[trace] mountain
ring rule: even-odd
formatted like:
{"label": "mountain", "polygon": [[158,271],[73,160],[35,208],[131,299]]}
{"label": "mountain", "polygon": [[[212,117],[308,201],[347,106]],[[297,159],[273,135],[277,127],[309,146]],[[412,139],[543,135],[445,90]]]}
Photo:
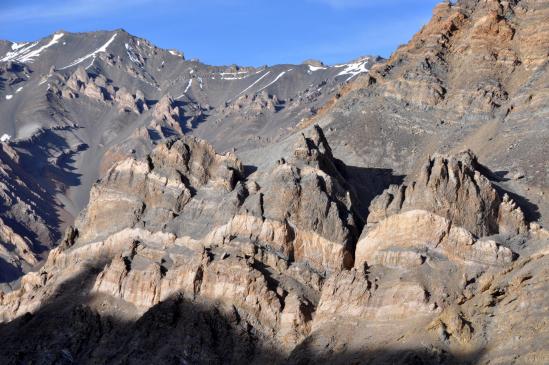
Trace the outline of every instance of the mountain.
{"label": "mountain", "polygon": [[[299,121],[314,115],[324,102],[338,93],[342,86],[370,68],[379,58],[363,57],[348,64],[325,66],[318,62],[257,68],[233,66],[221,67],[208,66],[196,61],[186,61],[180,51],[159,49],[147,41],[133,36],[122,30],[112,32],[72,33],[61,31],[36,42],[22,43],[3,42],[1,52],[0,107],[3,116],[1,133],[7,147],[25,173],[21,179],[26,185],[39,185],[41,198],[49,202],[49,207],[41,211],[26,201],[28,193],[12,192],[12,183],[7,183],[5,195],[14,195],[3,208],[10,227],[16,225],[15,230],[35,258],[30,262],[11,249],[2,255],[4,283],[15,279],[41,259],[42,248],[51,249],[64,230],[87,204],[91,186],[114,162],[131,156],[140,157],[150,152],[155,144],[164,139],[190,134],[206,138],[222,151],[234,149],[244,150],[272,143],[292,133]],[[3,162],[9,166],[12,159],[5,155]],[[41,237],[32,226],[40,224]],[[32,212],[30,219],[25,212]]]}
{"label": "mountain", "polygon": [[181,51],[164,50],[122,31],[75,34],[61,31],[34,44],[0,43],[1,130],[1,159],[0,262],[4,291],[0,293],[0,357],[3,363],[260,363],[469,364],[548,363],[548,231],[543,228],[549,213],[547,176],[549,27],[549,1],[462,0],[438,4],[429,23],[387,60],[366,56],[344,65],[327,66],[317,61],[267,67],[216,67],[185,60]]}
{"label": "mountain", "polygon": [[417,170],[425,157],[436,152],[456,153],[467,148],[474,150],[480,158],[494,173],[492,177],[501,188],[522,196],[523,207],[530,218],[547,224],[548,169],[547,164],[549,129],[547,49],[549,44],[546,1],[460,1],[454,5],[444,2],[435,7],[431,21],[416,34],[409,43],[396,50],[388,61],[375,66],[331,107],[315,117],[314,121],[323,127],[346,132],[329,134],[336,156],[349,156],[347,160],[361,165],[391,168],[397,173],[407,175]]}

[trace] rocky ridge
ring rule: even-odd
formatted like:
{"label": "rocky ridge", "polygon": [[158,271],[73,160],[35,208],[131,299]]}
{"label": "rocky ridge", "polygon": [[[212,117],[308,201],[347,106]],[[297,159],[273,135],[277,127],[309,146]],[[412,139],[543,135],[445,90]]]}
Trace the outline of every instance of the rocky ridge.
{"label": "rocky ridge", "polygon": [[[59,32],[39,42],[22,45],[0,41],[0,104],[6,136],[2,138],[2,207],[0,230],[0,262],[16,277],[34,268],[17,283],[5,285],[0,293],[0,359],[6,363],[292,363],[426,363],[441,364],[547,363],[547,248],[549,233],[540,226],[547,218],[546,145],[547,4],[542,1],[463,0],[438,4],[431,20],[408,44],[397,49],[389,60],[362,58],[345,65],[326,66],[319,62],[258,68],[207,66],[120,31],[79,34]],[[52,43],[38,56],[33,48]],[[69,224],[63,238],[59,240],[59,227]],[[43,266],[38,262],[56,242]],[[61,52],[64,41],[76,52]]]}
{"label": "rocky ridge", "polygon": [[[34,156],[39,150],[46,158],[25,158],[25,167],[35,181],[48,191],[55,203],[59,220],[43,215],[56,239],[86,205],[92,184],[116,162],[129,157],[141,158],[151,152],[156,144],[173,137],[194,134],[211,141],[219,140],[223,152],[249,145],[260,146],[282,138],[295,119],[304,118],[315,113],[328,95],[334,95],[341,86],[379,60],[370,57],[359,62],[360,72],[348,73],[345,66],[279,65],[270,67],[210,66],[195,60],[185,60],[181,52],[161,49],[118,28],[108,32],[74,33],[60,31],[39,41],[23,43],[3,42],[0,51],[0,100],[2,140],[23,156]],[[26,217],[16,218],[10,228],[20,235],[25,235],[18,227]],[[35,240],[31,246],[50,247],[50,243]],[[50,178],[49,171],[60,171],[55,179]],[[31,268],[25,265],[21,271],[26,272]],[[59,151],[63,151],[61,160],[57,159]],[[9,282],[21,275],[11,275]],[[34,255],[39,255],[38,250],[32,250]]]}
{"label": "rocky ridge", "polygon": [[[345,166],[334,158],[322,129],[315,127],[310,136],[303,136],[291,155],[281,159],[270,171],[246,176],[242,163],[231,153],[219,156],[206,141],[188,137],[161,144],[143,160],[129,159],[117,162],[93,188],[90,203],[67,233],[61,245],[52,251],[42,269],[23,277],[21,289],[1,295],[1,312],[8,326],[24,316],[29,326],[45,314],[44,303],[60,301],[68,308],[85,308],[101,318],[112,316],[132,322],[145,317],[163,303],[183,301],[218,310],[231,321],[230,328],[253,328],[253,335],[241,335],[247,349],[246,359],[295,362],[323,343],[326,331],[343,331],[339,323],[359,322],[370,330],[376,324],[389,323],[396,328],[379,337],[382,343],[414,322],[432,330],[423,330],[421,338],[444,352],[493,342],[491,330],[473,326],[463,313],[467,305],[484,295],[486,284],[476,284],[485,277],[502,278],[517,265],[537,265],[545,259],[543,251],[525,261],[519,258],[511,241],[504,241],[503,235],[535,240],[548,233],[534,226],[525,230],[520,210],[514,209],[515,226],[501,235],[478,238],[466,228],[482,232],[495,217],[484,213],[484,204],[469,205],[478,221],[468,222],[433,204],[433,196],[445,196],[443,203],[451,207],[464,196],[490,203],[486,207],[513,204],[500,196],[476,167],[476,158],[470,151],[456,157],[437,156],[433,160],[461,166],[462,174],[450,175],[445,168],[430,168],[427,189],[403,210],[383,210],[385,217],[373,222],[358,236],[363,223],[353,207],[354,193],[347,189],[344,177]],[[104,361],[106,354],[100,350],[93,351],[83,358],[79,349],[72,346],[68,351],[80,361]],[[370,212],[377,212],[395,187],[391,187],[370,205]],[[182,361],[199,361],[199,357],[187,354],[184,345],[176,356]],[[483,188],[475,195],[467,195],[470,178]],[[85,284],[68,289],[67,284],[75,277]],[[219,355],[219,349],[207,347],[210,356]],[[83,327],[93,323],[84,317],[79,320]],[[45,346],[54,348],[62,344],[54,340]],[[106,333],[101,341],[114,341]],[[450,185],[459,175],[462,183]],[[500,354],[496,352],[487,354],[487,359]],[[166,360],[161,354],[154,361]],[[428,165],[439,166],[430,159]]]}

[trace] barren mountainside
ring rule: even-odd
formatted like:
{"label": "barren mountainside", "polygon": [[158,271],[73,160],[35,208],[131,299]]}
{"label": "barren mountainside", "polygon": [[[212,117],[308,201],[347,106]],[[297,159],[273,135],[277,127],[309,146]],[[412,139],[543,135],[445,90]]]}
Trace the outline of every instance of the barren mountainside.
{"label": "barren mountainside", "polygon": [[365,56],[341,65],[325,65],[318,61],[261,67],[211,66],[185,59],[181,51],[165,50],[121,30],[87,33],[59,32],[29,44],[0,41],[0,363],[13,364],[287,363],[292,364],[541,364],[549,363],[549,231],[549,184],[549,0],[462,0],[438,4],[429,23],[387,60]]}

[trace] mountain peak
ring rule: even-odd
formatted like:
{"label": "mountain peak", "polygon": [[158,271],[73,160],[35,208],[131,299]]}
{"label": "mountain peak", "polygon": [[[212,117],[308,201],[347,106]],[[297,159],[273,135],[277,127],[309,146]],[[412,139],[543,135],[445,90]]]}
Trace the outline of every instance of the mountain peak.
{"label": "mountain peak", "polygon": [[160,48],[121,29],[83,33],[57,32],[39,41],[0,44],[0,223],[0,363],[173,363],[254,364],[365,363],[384,364],[549,363],[547,348],[548,239],[549,187],[547,176],[549,7],[543,1],[464,0],[437,5],[428,24],[387,60],[368,56],[332,66],[318,61],[257,67],[217,66],[185,60],[179,51]]}

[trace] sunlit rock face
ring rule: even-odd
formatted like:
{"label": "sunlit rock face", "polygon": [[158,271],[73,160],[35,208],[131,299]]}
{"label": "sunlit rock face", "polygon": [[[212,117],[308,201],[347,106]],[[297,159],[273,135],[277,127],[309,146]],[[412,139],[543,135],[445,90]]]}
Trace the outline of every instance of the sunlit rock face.
{"label": "sunlit rock face", "polygon": [[[202,313],[219,325],[230,328],[235,359],[240,359],[242,349],[252,358],[276,362],[297,360],[311,351],[322,353],[318,348],[332,330],[342,336],[332,344],[356,341],[367,333],[377,333],[377,347],[393,341],[398,331],[438,344],[443,338],[459,348],[476,345],[475,323],[484,319],[469,306],[485,294],[488,280],[505,280],[507,274],[526,265],[536,268],[543,262],[544,250],[525,261],[499,240],[514,234],[534,241],[543,236],[542,229],[534,226],[530,233],[518,207],[506,197],[500,197],[486,177],[470,164],[477,159],[470,153],[440,158],[462,168],[452,175],[443,168],[432,169],[427,181],[413,183],[412,194],[401,199],[398,208],[391,206],[393,191],[409,191],[403,187],[391,187],[371,203],[370,212],[381,219],[371,218],[359,236],[363,224],[352,203],[358,198],[345,180],[346,166],[335,159],[322,129],[316,127],[296,141],[293,152],[262,172],[246,177],[242,162],[233,154],[220,155],[205,141],[189,137],[162,144],[144,158],[118,161],[93,188],[90,203],[39,272],[24,275],[20,289],[2,295],[0,305],[4,326],[11,326],[28,316],[40,318],[59,306],[74,317],[76,308],[90,313],[76,319],[84,328],[93,328],[94,318],[112,318],[114,329],[149,322],[156,315],[182,330],[177,336],[187,336],[181,310]],[[466,228],[491,227],[487,222],[507,227],[503,235],[479,237]],[[477,220],[468,222],[466,213],[450,210],[466,197],[472,202],[468,207]],[[114,350],[94,351],[94,360],[103,359]],[[484,188],[467,193],[469,178]],[[203,350],[213,356],[221,350],[207,346]],[[518,282],[514,288],[523,296],[524,284]],[[416,193],[422,183],[430,192]],[[496,209],[485,214],[485,205]],[[134,359],[135,353],[120,356]],[[253,335],[244,331],[253,327]]]}
{"label": "sunlit rock face", "polygon": [[517,234],[526,232],[527,228],[522,211],[505,195],[502,200],[492,184],[481,172],[482,167],[478,163],[477,158],[470,150],[453,156],[436,155],[428,159],[427,163],[421,169],[418,180],[408,185],[392,186],[372,202],[368,219],[370,226],[393,214],[416,209],[422,209],[430,211],[447,218],[455,224],[462,226],[478,237],[500,233],[507,233]]}
{"label": "sunlit rock face", "polygon": [[[51,299],[71,276],[84,275],[86,283],[85,295],[111,298],[124,304],[134,319],[162,302],[177,297],[217,304],[228,310],[235,310],[275,343],[288,350],[308,334],[316,297],[326,273],[352,268],[354,246],[359,235],[350,196],[321,129],[316,127],[310,137],[303,137],[297,144],[293,154],[254,180],[245,180],[242,163],[232,154],[219,155],[206,141],[188,137],[159,145],[151,154],[140,160],[128,159],[116,163],[92,189],[90,202],[73,227],[69,228],[62,244],[50,253],[49,258],[39,274],[29,274],[22,289],[5,295],[2,300],[3,320],[17,318],[26,312],[40,310],[40,304]],[[115,315],[112,305],[106,305],[101,309]]]}
{"label": "sunlit rock face", "polygon": [[[0,363],[265,364],[544,364],[549,362],[547,321],[549,233],[542,227],[547,212],[545,171],[547,34],[548,7],[540,1],[461,1],[437,5],[431,21],[386,61],[365,57],[344,65],[327,66],[317,61],[261,68],[213,67],[185,60],[179,52],[164,50],[121,31],[81,34],[57,33],[37,45],[56,40],[44,54],[27,63],[25,53],[0,40],[0,72],[1,111],[14,127],[0,145],[0,272],[12,275],[0,290]],[[57,52],[60,42],[67,42],[66,53]],[[63,236],[58,230],[69,223]]]}

